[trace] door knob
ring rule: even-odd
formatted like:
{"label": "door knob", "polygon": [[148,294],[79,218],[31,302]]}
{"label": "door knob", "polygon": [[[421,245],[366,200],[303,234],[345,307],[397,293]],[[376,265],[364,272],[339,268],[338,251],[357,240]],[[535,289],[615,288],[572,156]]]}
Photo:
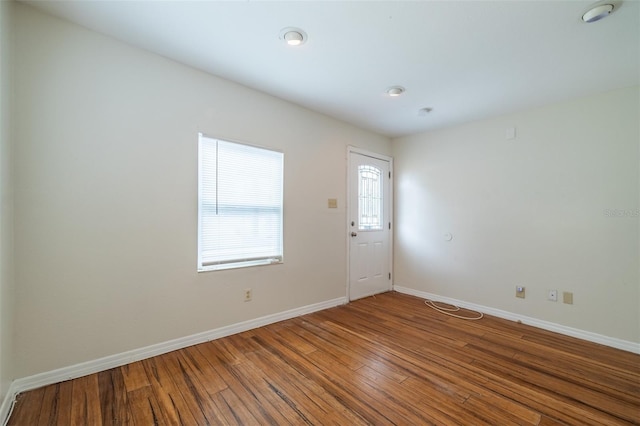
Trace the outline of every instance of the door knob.
{"label": "door knob", "polygon": [[357,233],[355,232],[351,232],[351,237],[356,237],[357,235]]}

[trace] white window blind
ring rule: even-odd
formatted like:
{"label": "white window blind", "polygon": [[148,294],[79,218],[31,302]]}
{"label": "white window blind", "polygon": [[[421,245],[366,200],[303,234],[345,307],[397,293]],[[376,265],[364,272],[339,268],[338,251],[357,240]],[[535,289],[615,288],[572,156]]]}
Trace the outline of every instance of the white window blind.
{"label": "white window blind", "polygon": [[200,134],[199,141],[198,271],[277,263],[283,260],[283,154],[276,151],[210,138]]}

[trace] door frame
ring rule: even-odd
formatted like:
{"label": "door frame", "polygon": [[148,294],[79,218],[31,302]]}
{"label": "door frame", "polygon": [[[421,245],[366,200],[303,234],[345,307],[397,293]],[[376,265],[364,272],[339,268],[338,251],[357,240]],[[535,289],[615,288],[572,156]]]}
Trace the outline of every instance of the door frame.
{"label": "door frame", "polygon": [[394,286],[393,260],[394,234],[394,195],[393,186],[394,180],[393,157],[349,145],[347,148],[346,169],[347,173],[346,212],[345,232],[347,264],[346,273],[346,294],[347,304],[351,301],[350,295],[351,291],[350,284],[350,270],[351,244],[352,238],[349,238],[350,227],[350,219],[352,216],[352,210],[358,206],[352,206],[350,201],[352,184],[351,155],[357,154],[389,162],[390,181],[389,182],[389,221],[391,225],[389,232],[389,271],[391,275],[389,286],[389,290],[393,290]]}

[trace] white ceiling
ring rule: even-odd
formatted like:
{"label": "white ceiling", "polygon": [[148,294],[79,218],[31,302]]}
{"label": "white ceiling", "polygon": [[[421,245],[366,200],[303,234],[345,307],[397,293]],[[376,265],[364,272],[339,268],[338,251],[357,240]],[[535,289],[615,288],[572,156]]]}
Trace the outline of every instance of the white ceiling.
{"label": "white ceiling", "polygon": [[[391,137],[415,133],[616,88],[640,84],[640,1],[626,0],[609,18],[590,24],[583,23],[580,18],[592,1],[374,1],[325,2],[321,1],[282,2],[146,1],[24,1],[37,8],[134,45],[227,79]],[[284,44],[279,38],[280,29],[291,26],[299,27],[308,33],[308,42],[296,48]],[[403,85],[407,92],[399,98],[386,97],[385,89],[393,85]],[[418,116],[418,110],[424,107],[434,108],[428,116]]]}

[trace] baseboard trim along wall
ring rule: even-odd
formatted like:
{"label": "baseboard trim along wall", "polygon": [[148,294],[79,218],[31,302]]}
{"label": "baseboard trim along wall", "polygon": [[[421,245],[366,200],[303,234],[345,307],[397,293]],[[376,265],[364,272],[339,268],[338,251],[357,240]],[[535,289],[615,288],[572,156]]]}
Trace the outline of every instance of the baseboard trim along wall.
{"label": "baseboard trim along wall", "polygon": [[451,304],[497,317],[514,321],[520,321],[525,324],[584,340],[593,342],[630,352],[640,354],[640,343],[633,342],[606,336],[595,333],[573,328],[550,322],[493,308],[480,305],[417,290],[406,287],[394,285],[394,290],[405,294],[444,303]]}
{"label": "baseboard trim along wall", "polygon": [[20,392],[16,391],[16,386],[14,385],[15,381],[11,383],[11,384],[0,406],[0,420],[2,421],[1,425],[5,426],[7,422],[12,411],[16,396]]}
{"label": "baseboard trim along wall", "polygon": [[15,380],[12,382],[0,408],[1,425],[6,425],[16,397],[19,393],[51,384],[77,378],[113,368],[201,343],[221,338],[292,318],[346,304],[346,297],[338,298],[278,313],[207,331],[149,346],[54,370]]}

